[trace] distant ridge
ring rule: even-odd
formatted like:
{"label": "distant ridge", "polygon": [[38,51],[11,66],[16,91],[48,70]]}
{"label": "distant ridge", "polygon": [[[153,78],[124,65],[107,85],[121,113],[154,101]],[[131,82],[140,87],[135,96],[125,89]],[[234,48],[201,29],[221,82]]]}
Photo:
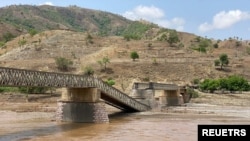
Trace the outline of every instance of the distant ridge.
{"label": "distant ridge", "polygon": [[[107,12],[82,8],[76,6],[62,7],[58,7],[46,5],[37,6],[25,5],[13,5],[9,6],[0,8],[0,34],[3,34],[9,32],[17,36],[23,33],[27,33],[31,29],[35,29],[38,31],[52,30],[59,29],[64,29],[76,31],[87,31],[92,33],[96,33],[102,35],[120,35],[126,28],[128,26],[133,22],[121,16]],[[1,39],[2,35],[0,35]]]}

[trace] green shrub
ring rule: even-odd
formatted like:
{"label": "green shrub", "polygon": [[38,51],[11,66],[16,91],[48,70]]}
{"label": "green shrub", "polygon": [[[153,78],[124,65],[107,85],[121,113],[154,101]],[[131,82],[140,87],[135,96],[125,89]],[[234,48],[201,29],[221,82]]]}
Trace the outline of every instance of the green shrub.
{"label": "green shrub", "polygon": [[46,91],[50,88],[44,87],[20,87],[18,88],[21,93],[32,94],[37,94],[46,93]]}
{"label": "green shrub", "polygon": [[110,77],[107,81],[106,79],[106,83],[110,86],[111,86],[115,85],[115,81],[111,78]]}
{"label": "green shrub", "polygon": [[216,43],[213,45],[214,48],[218,48],[219,47],[218,43]]}
{"label": "green shrub", "polygon": [[23,40],[19,40],[18,44],[21,46],[25,45],[27,42],[25,39],[21,39]]}
{"label": "green shrub", "polygon": [[8,32],[6,33],[4,33],[3,36],[4,42],[7,42],[11,40],[15,37],[12,33]]}
{"label": "green shrub", "polygon": [[132,51],[134,52],[131,52],[130,56],[133,60],[134,62],[136,58],[137,60],[139,57],[138,53],[136,51]]}
{"label": "green shrub", "polygon": [[33,94],[44,93],[50,88],[44,87],[0,87],[0,92],[17,92],[29,94]]}
{"label": "green shrub", "polygon": [[196,79],[193,80],[193,84],[197,84],[196,85],[200,83],[200,80],[196,78]]}
{"label": "green shrub", "polygon": [[187,94],[191,96],[193,98],[198,98],[199,97],[199,93],[194,90],[195,89],[188,88],[187,90]]}
{"label": "green shrub", "polygon": [[199,88],[202,90],[210,90],[208,91],[213,92],[218,89],[219,85],[219,81],[211,79],[205,79],[201,84],[200,82]]}
{"label": "green shrub", "polygon": [[0,87],[0,93],[5,92],[18,92],[18,88],[16,87]]}
{"label": "green shrub", "polygon": [[194,45],[193,44],[190,48],[197,51],[202,53],[206,53],[207,51],[208,50],[204,47],[197,47]]}
{"label": "green shrub", "polygon": [[125,38],[128,42],[130,39],[139,40],[145,36],[146,31],[147,31],[151,28],[155,26],[156,25],[150,24],[144,24],[138,21],[136,21],[131,24],[124,30],[122,36],[123,34],[124,40]]}
{"label": "green shrub", "polygon": [[88,66],[84,68],[84,75],[89,75],[89,76],[94,74],[94,71],[92,67]]}
{"label": "green shrub", "polygon": [[220,60],[216,59],[215,61],[214,59],[214,65],[216,66],[220,66]]}
{"label": "green shrub", "polygon": [[233,91],[248,91],[250,90],[250,86],[247,80],[240,76],[234,75],[230,76],[229,76],[227,80],[227,84],[228,90]]}
{"label": "green shrub", "polygon": [[236,75],[233,75],[226,78],[214,79],[205,79],[201,84],[200,82],[199,88],[202,90],[207,90],[211,92],[213,92],[215,90],[221,90],[238,91],[248,91],[250,90],[250,86],[247,80],[240,76]]}
{"label": "green shrub", "polygon": [[146,77],[141,80],[144,81],[149,82],[150,80],[150,78],[148,77]]}
{"label": "green shrub", "polygon": [[56,64],[59,70],[64,71],[68,71],[70,66],[74,64],[73,63],[71,60],[61,57],[59,57],[55,59]]}
{"label": "green shrub", "polygon": [[30,36],[32,36],[32,37],[38,33],[38,31],[34,29],[31,29],[27,32],[29,32]]}

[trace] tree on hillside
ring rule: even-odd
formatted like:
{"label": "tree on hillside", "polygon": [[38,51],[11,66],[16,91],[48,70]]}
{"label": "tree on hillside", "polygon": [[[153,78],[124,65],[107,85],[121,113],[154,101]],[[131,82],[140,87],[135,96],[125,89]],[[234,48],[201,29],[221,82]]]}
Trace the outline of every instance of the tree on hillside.
{"label": "tree on hillside", "polygon": [[220,66],[220,69],[223,69],[223,67],[229,64],[229,60],[227,54],[221,54],[219,58],[220,59],[215,60],[214,63],[215,66]]}
{"label": "tree on hillside", "polygon": [[107,57],[103,57],[102,60],[98,60],[97,62],[98,62],[99,65],[100,63],[101,68],[104,64],[104,71],[106,71],[107,65],[107,63],[110,63],[110,59]]}
{"label": "tree on hillside", "polygon": [[107,63],[110,63],[110,59],[108,57],[104,57],[102,60],[104,64],[104,69],[106,72],[106,67]]}
{"label": "tree on hillside", "polygon": [[167,41],[170,45],[171,47],[174,43],[178,43],[180,41],[177,33],[175,30],[169,32],[169,38],[168,36]]}
{"label": "tree on hillside", "polygon": [[134,62],[136,58],[137,60],[139,57],[138,53],[136,51],[132,51],[134,52],[131,52],[130,56],[133,60]]}
{"label": "tree on hillside", "polygon": [[225,66],[229,64],[229,62],[228,55],[226,54],[221,54],[219,59],[220,59],[221,70],[224,66]]}

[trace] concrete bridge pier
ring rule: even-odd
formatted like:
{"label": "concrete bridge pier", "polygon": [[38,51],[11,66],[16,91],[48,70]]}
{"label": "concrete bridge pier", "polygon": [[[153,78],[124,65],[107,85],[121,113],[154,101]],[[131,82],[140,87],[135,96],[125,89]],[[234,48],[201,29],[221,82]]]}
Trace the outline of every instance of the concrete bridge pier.
{"label": "concrete bridge pier", "polygon": [[176,106],[180,105],[184,103],[183,100],[183,98],[179,91],[180,90],[164,90],[164,95],[166,96],[167,102],[167,106]]}
{"label": "concrete bridge pier", "polygon": [[152,89],[132,89],[132,91],[130,95],[130,96],[138,101],[151,107],[151,108],[155,108],[157,105],[154,97],[155,95],[155,91]]}
{"label": "concrete bridge pier", "polygon": [[67,88],[67,90],[66,91],[62,93],[62,98],[58,101],[58,105],[56,115],[57,121],[75,122],[96,123],[108,123],[109,121],[108,114],[105,108],[105,104],[104,102],[100,100],[101,93],[99,89],[95,88]]}

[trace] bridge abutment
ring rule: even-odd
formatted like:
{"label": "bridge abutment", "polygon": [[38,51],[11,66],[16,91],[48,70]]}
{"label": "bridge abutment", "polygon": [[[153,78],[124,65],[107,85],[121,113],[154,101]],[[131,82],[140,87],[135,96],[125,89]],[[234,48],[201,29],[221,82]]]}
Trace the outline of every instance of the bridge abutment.
{"label": "bridge abutment", "polygon": [[105,107],[105,103],[100,100],[101,91],[96,88],[67,88],[67,90],[66,91],[62,93],[62,97],[61,98],[58,102],[57,115],[57,121],[76,122],[97,123],[108,123],[109,121],[108,114]]}

